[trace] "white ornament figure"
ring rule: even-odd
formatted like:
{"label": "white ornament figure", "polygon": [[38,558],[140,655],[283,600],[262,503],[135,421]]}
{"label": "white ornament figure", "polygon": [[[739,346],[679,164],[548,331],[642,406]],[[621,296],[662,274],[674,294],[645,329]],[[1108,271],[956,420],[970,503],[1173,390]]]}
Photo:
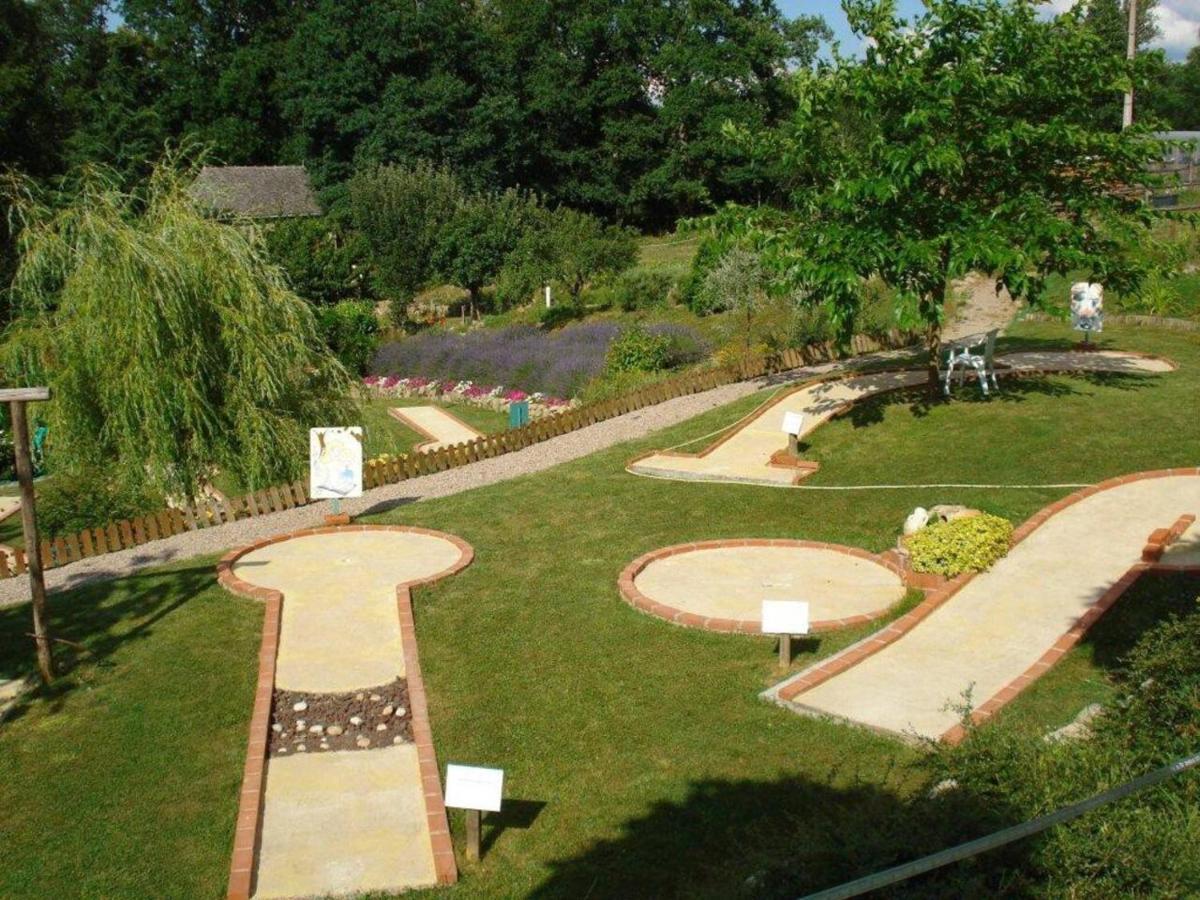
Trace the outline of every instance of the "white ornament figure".
{"label": "white ornament figure", "polygon": [[1078,282],[1070,287],[1070,304],[1073,329],[1084,332],[1084,344],[1087,345],[1090,334],[1101,332],[1103,325],[1103,287],[1100,283]]}
{"label": "white ornament figure", "polygon": [[925,508],[917,507],[906,519],[903,526],[903,535],[910,535],[915,533],[925,527],[929,520],[929,513]]}

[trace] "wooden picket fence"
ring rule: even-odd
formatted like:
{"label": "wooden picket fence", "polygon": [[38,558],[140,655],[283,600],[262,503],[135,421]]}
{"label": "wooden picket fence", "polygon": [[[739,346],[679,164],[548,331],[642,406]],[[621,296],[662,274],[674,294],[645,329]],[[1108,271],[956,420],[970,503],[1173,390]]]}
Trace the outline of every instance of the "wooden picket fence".
{"label": "wooden picket fence", "polygon": [[[506,454],[638,409],[729,384],[834,359],[840,355],[834,345],[828,342],[790,350],[759,362],[695,372],[657,382],[632,393],[542,417],[526,425],[445,448],[408,454],[387,460],[368,460],[364,465],[364,489],[368,490]],[[210,500],[180,508],[171,508],[40,542],[43,568],[59,567],[83,559],[134,547],[177,534],[304,506],[312,502],[304,481],[297,481],[232,499]],[[849,356],[910,345],[914,336],[896,331],[882,339],[856,334],[849,343]],[[15,548],[11,554],[0,552],[0,578],[19,576],[28,570],[24,551]]]}

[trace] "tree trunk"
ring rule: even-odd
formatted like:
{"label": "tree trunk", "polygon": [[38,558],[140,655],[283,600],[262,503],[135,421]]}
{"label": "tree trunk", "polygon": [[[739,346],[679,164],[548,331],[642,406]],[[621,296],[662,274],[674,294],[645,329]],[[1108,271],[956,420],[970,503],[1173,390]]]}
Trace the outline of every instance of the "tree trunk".
{"label": "tree trunk", "polygon": [[49,685],[55,676],[51,639],[49,632],[43,569],[36,520],[35,496],[28,424],[25,401],[15,401],[10,404],[16,467],[21,493],[21,511],[31,597],[31,601],[38,668],[44,684]]}
{"label": "tree trunk", "polygon": [[941,388],[939,373],[939,362],[941,350],[941,329],[939,324],[933,324],[927,327],[926,336],[926,346],[929,357],[927,362],[928,386],[931,395],[937,396]]}

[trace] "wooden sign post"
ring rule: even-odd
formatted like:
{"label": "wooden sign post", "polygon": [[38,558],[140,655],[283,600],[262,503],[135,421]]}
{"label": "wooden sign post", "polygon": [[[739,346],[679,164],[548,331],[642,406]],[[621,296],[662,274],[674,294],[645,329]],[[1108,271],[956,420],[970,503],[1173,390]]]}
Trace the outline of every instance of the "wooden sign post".
{"label": "wooden sign post", "polygon": [[466,857],[473,862],[480,859],[482,811],[499,812],[502,804],[504,773],[501,769],[477,767],[451,764],[447,768],[445,802],[446,807],[464,809],[466,813]]}
{"label": "wooden sign post", "polygon": [[44,683],[50,684],[54,676],[51,640],[48,630],[44,576],[36,520],[33,480],[33,471],[26,406],[26,402],[50,400],[50,391],[45,386],[32,388],[0,389],[0,402],[9,402],[12,423],[16,470],[20,487],[22,524],[31,595],[34,634],[39,670]]}

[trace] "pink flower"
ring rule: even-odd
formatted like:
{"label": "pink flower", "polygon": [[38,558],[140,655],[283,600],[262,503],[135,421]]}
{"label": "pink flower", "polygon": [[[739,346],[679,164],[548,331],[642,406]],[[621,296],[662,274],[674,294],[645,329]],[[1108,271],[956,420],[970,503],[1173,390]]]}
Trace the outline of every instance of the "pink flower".
{"label": "pink flower", "polygon": [[518,390],[513,390],[508,392],[504,395],[504,399],[513,402],[517,402],[526,400],[528,396],[525,392]]}

